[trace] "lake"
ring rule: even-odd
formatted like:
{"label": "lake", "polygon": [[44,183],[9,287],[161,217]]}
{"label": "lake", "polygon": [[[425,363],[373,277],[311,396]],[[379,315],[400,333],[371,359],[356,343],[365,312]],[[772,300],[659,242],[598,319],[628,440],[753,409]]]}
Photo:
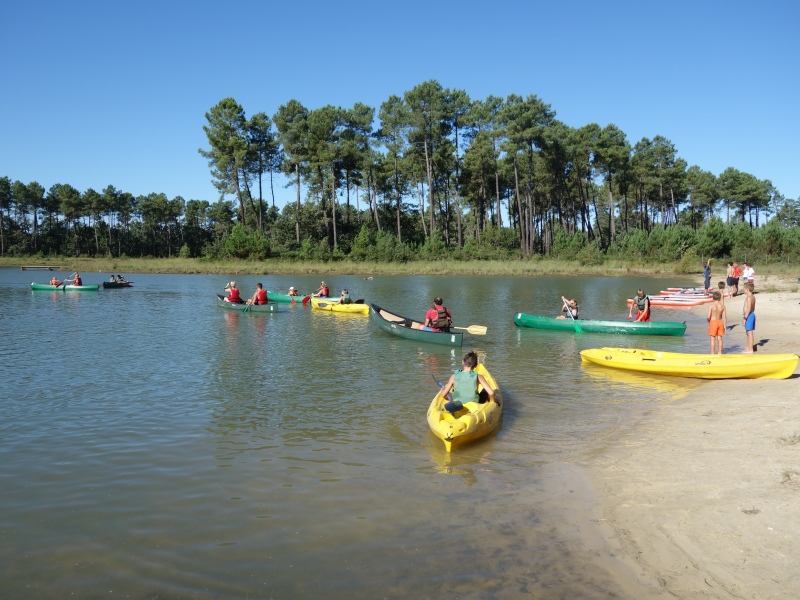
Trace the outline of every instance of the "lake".
{"label": "lake", "polygon": [[[708,352],[705,318],[686,309],[654,309],[654,319],[687,321],[687,335],[678,338],[549,332],[515,327],[515,312],[559,315],[561,294],[579,299],[581,318],[626,318],[626,300],[640,286],[653,295],[666,286],[695,286],[694,279],[571,277],[325,277],[333,293],[347,286],[351,295],[410,317],[422,318],[435,295],[442,295],[458,326],[488,325],[487,336],[466,335],[461,351],[396,338],[381,331],[365,316],[312,310],[310,306],[282,305],[276,314],[231,313],[216,306],[215,296],[234,277],[244,297],[252,294],[258,281],[268,290],[310,292],[319,286],[321,276],[125,275],[135,287],[94,292],[33,292],[29,283],[49,281],[52,272],[0,268],[3,394],[0,427],[0,598],[410,598],[627,598],[636,589],[595,526],[595,498],[585,470],[600,450],[630,433],[637,421],[701,383],[621,374],[581,365],[578,351],[595,346],[632,346],[682,352]],[[424,419],[430,400],[470,348],[476,351],[498,382],[505,413],[500,427],[489,437],[447,454]],[[81,273],[85,284],[107,281],[109,273]]]}

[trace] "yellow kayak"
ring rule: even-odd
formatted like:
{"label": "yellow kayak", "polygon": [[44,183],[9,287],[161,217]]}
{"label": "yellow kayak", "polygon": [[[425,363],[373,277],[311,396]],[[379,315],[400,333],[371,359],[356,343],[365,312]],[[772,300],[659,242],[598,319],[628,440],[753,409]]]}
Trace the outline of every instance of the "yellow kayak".
{"label": "yellow kayak", "polygon": [[664,352],[627,348],[597,348],[580,351],[582,361],[608,367],[661,375],[711,379],[761,378],[784,379],[790,377],[796,370],[800,357],[796,354],[764,354],[760,353],[748,354],[691,354]]}
{"label": "yellow kayak", "polygon": [[369,305],[362,302],[345,304],[340,304],[338,298],[334,299],[322,298],[312,298],[310,300],[312,307],[316,309],[327,310],[338,312],[369,314]]}
{"label": "yellow kayak", "polygon": [[428,423],[434,435],[444,442],[445,449],[448,453],[455,447],[480,438],[486,436],[499,424],[502,412],[502,406],[498,387],[496,382],[483,364],[478,364],[475,371],[484,377],[489,385],[494,389],[496,402],[488,401],[483,403],[469,402],[460,410],[453,415],[443,407],[449,401],[437,393],[431,403],[427,413]]}

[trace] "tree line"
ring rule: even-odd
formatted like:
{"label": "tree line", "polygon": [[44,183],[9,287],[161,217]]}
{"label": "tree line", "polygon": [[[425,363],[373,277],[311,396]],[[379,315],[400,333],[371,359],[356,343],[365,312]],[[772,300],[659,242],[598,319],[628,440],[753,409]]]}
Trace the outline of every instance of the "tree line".
{"label": "tree line", "polygon": [[[260,111],[248,118],[243,107],[232,98],[223,99],[205,114],[208,147],[198,150],[208,163],[219,196],[215,203],[155,193],[136,197],[111,185],[99,192],[58,184],[45,191],[39,184],[0,179],[0,252],[4,255],[175,256],[215,258],[288,258],[376,260],[467,258],[524,258],[553,255],[592,261],[615,255],[663,259],[663,248],[673,248],[679,255],[724,256],[747,243],[751,256],[785,256],[773,243],[776,234],[789,247],[800,217],[800,200],[788,200],[768,181],[730,167],[718,175],[687,164],[670,140],[658,135],[631,144],[616,125],[571,127],[556,119],[555,111],[535,95],[471,99],[465,91],[446,89],[433,79],[382,103],[378,111],[359,102],[347,109],[330,105],[310,110],[293,98],[270,116]],[[277,210],[274,191],[278,174],[286,177],[294,191],[294,201]]]}

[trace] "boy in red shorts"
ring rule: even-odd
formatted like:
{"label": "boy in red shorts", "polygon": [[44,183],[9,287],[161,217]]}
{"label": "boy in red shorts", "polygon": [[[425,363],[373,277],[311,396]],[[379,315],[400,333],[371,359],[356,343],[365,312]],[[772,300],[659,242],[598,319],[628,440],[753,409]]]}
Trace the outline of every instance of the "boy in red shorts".
{"label": "boy in red shorts", "polygon": [[723,354],[723,338],[726,328],[726,309],[720,292],[716,290],[713,294],[713,302],[709,304],[707,315],[707,320],[709,324],[708,333],[710,337],[710,342],[711,354]]}

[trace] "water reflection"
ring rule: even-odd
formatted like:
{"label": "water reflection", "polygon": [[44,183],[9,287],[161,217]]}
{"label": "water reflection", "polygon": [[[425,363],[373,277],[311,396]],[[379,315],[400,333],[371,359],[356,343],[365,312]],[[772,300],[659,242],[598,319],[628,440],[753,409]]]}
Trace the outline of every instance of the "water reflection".
{"label": "water reflection", "polygon": [[[5,543],[0,546],[0,560],[15,577],[0,580],[0,597],[48,598],[62,595],[91,596],[99,589],[122,590],[133,597],[161,596],[374,598],[379,597],[501,597],[515,594],[546,597],[620,596],[602,548],[583,527],[593,502],[576,466],[604,440],[658,402],[673,398],[678,390],[661,382],[616,380],[581,367],[578,351],[591,345],[619,345],[622,340],[519,329],[513,323],[514,312],[557,313],[561,295],[580,298],[585,315],[618,317],[631,290],[648,282],[586,278],[381,277],[370,281],[343,275],[328,283],[409,315],[423,315],[434,295],[443,295],[458,325],[487,324],[487,336],[466,336],[463,349],[423,345],[382,333],[365,317],[288,305],[276,314],[242,314],[217,308],[215,294],[230,276],[136,275],[136,288],[88,294],[30,293],[30,275],[0,268],[0,329],[14,343],[0,349],[6,379],[16,386],[2,401],[0,458],[7,474],[0,503]],[[425,417],[431,399],[470,348],[477,350],[499,383],[504,405],[502,423],[487,437],[449,454],[429,431]],[[262,281],[268,289],[315,289],[321,277],[316,275],[236,277],[243,289]],[[707,336],[691,334],[676,340],[641,339],[636,344],[673,351],[705,351]]]}

